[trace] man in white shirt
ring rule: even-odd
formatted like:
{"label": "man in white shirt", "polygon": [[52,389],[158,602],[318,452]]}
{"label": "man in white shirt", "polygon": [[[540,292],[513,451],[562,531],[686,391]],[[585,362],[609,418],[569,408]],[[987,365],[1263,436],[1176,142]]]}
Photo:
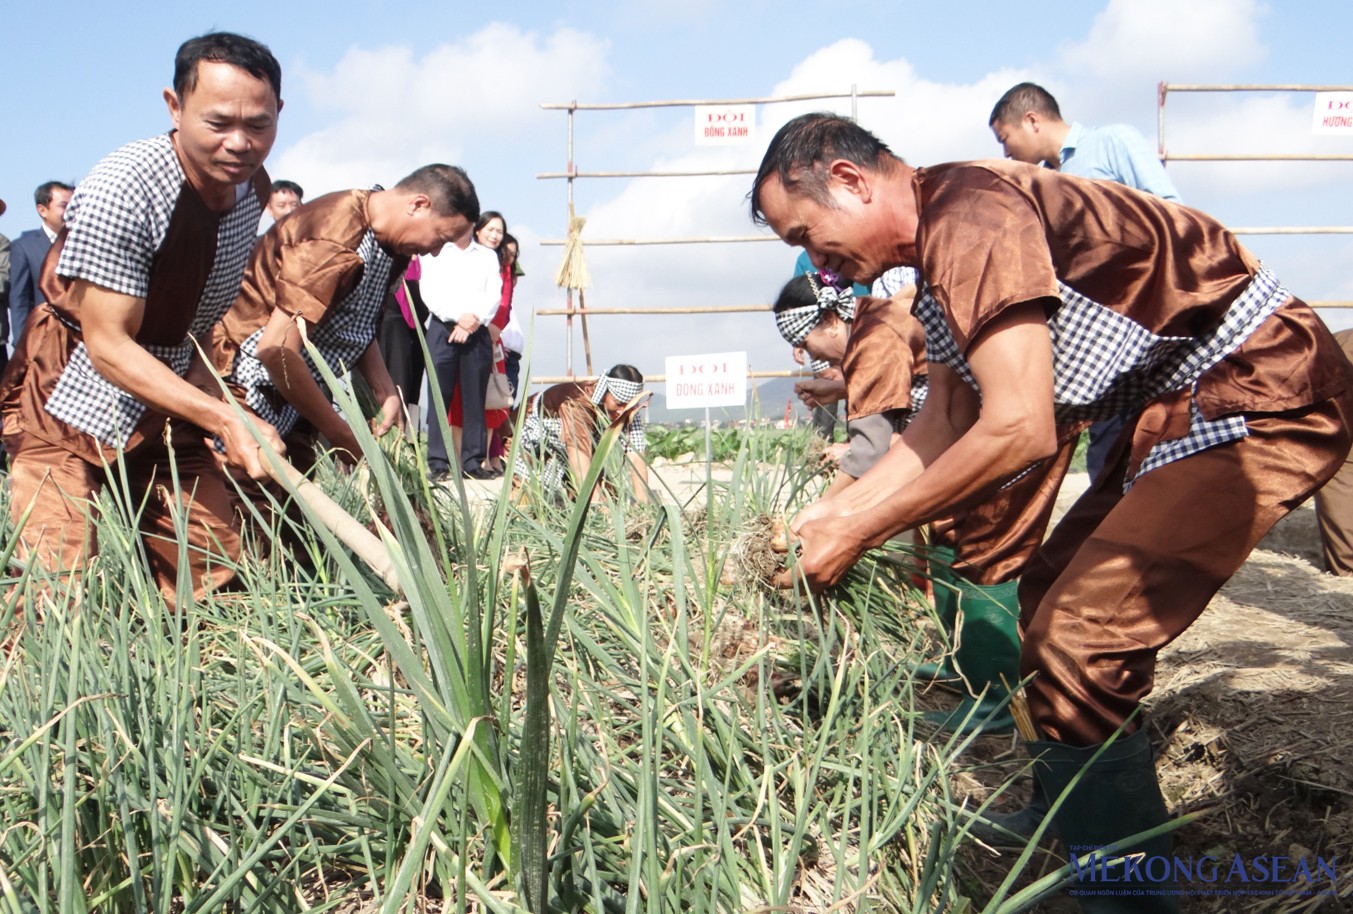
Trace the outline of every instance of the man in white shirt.
{"label": "man in white shirt", "polygon": [[[484,411],[486,389],[493,364],[493,343],[487,326],[499,307],[502,284],[497,253],[481,245],[469,235],[460,243],[448,244],[439,255],[423,259],[422,295],[431,315],[427,337],[430,358],[429,375],[439,388],[445,405],[449,406],[456,390],[460,389],[463,419],[463,436],[457,464],[467,478],[488,479],[501,475],[486,467],[488,440]],[[449,478],[453,468],[442,431],[443,423],[433,416],[429,423],[428,450],[429,469],[434,480]]]}

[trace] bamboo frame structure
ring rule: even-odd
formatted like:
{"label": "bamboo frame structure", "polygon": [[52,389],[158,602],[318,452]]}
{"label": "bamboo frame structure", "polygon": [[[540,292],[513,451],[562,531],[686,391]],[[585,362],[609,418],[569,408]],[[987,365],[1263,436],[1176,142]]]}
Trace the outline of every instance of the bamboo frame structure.
{"label": "bamboo frame structure", "polygon": [[[1165,111],[1167,98],[1170,93],[1289,92],[1353,92],[1353,85],[1265,84],[1193,84],[1159,82],[1158,87],[1157,106],[1158,155],[1162,162],[1326,162],[1353,161],[1353,154],[1258,154],[1198,153],[1182,154],[1169,152],[1166,137]],[[1254,226],[1228,228],[1235,235],[1338,235],[1353,234],[1353,226]],[[1309,301],[1311,307],[1327,309],[1353,309],[1353,301]]]}
{"label": "bamboo frame structure", "polygon": [[[642,171],[578,171],[574,157],[575,116],[578,111],[609,111],[713,105],[760,105],[847,98],[851,99],[851,119],[858,118],[858,99],[864,97],[893,97],[896,93],[891,90],[860,90],[853,84],[849,93],[819,93],[735,99],[686,99],[612,103],[541,103],[540,108],[547,110],[564,110],[567,114],[567,163],[564,172],[547,172],[536,175],[539,180],[562,179],[566,181],[567,210],[571,218],[574,212],[574,184],[579,179],[703,177],[755,174],[755,169],[664,170]],[[581,291],[576,308],[571,287],[567,292],[565,309],[536,310],[536,315],[561,315],[565,317],[566,375],[563,379],[535,378],[532,383],[556,383],[560,380],[576,379],[573,361],[574,339],[574,316],[578,317],[585,340],[587,336],[587,316],[594,314],[672,314],[753,311],[767,311],[769,306],[718,306],[700,309],[596,309],[586,307]],[[660,239],[604,239],[586,242],[590,246],[627,246],[750,243],[779,241],[772,235],[725,237],[714,236]],[[787,374],[749,372],[749,377],[772,377],[795,376],[795,372]],[[562,246],[567,242],[563,239],[545,239],[541,246]],[[589,346],[586,369],[590,376],[592,370]],[[656,376],[648,376],[654,381],[662,378]]]}

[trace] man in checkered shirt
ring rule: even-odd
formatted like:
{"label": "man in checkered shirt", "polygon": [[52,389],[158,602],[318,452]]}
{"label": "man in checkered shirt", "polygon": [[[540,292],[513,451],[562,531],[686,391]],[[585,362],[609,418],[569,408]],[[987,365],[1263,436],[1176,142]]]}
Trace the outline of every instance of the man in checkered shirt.
{"label": "man in checkered shirt", "polygon": [[[255,438],[218,395],[185,380],[195,353],[194,338],[202,338],[234,300],[270,186],[262,165],[276,137],[280,99],[280,66],[265,45],[231,33],[212,33],[184,42],[176,55],[173,88],[164,90],[173,131],[122,147],[105,158],[80,182],[66,215],[55,273],[42,279],[50,301],[36,309],[0,388],[5,443],[13,457],[11,512],[16,524],[31,510],[20,536],[24,552],[49,569],[70,572],[80,569],[96,550],[90,512],[102,486],[125,467],[133,505],[144,505],[141,521],[152,568],[166,593],[174,594],[183,581],[199,594],[232,578],[239,547],[236,497],[205,438],[223,441],[226,460],[256,479],[265,475]],[[187,516],[188,568],[179,569],[176,516]],[[284,449],[273,428],[263,425],[268,445]]]}
{"label": "man in checkered shirt", "polygon": [[283,434],[292,463],[304,471],[313,461],[316,437],[323,434],[344,462],[354,462],[362,453],[351,427],[330,403],[319,372],[302,341],[300,324],[331,372],[340,376],[352,369],[367,381],[382,409],[377,435],[402,422],[405,407],[375,342],[379,322],[413,255],[432,255],[469,234],[480,212],[475,188],[462,168],[434,163],[416,170],[390,190],[350,190],[328,194],[304,205],[270,228],[252,255],[237,300],[213,330],[206,348],[219,374],[242,389],[244,403]]}
{"label": "man in checkered shirt", "polygon": [[[1152,685],[1156,653],[1188,627],[1272,524],[1318,489],[1349,452],[1353,378],[1328,330],[1309,307],[1292,297],[1223,226],[1202,213],[1108,182],[1087,180],[1012,161],[960,163],[913,169],[867,131],[836,115],[809,114],[787,123],[772,141],[752,187],[751,213],[789,244],[805,247],[816,265],[851,280],[869,281],[896,265],[916,266],[923,286],[913,311],[926,328],[931,390],[923,408],[883,460],[846,491],[801,513],[792,525],[802,551],[797,569],[814,588],[830,585],[862,554],[897,533],[977,501],[1055,452],[1058,426],[1139,411],[1136,427],[1030,563],[1021,582],[1022,674],[1037,676],[1028,687],[1037,791],[1029,815],[1015,814],[1020,832],[1086,768],[1050,825],[1069,846],[1099,847],[1167,821],[1149,744],[1134,714]],[[1132,897],[1081,898],[1086,911],[1178,910],[1167,876],[1153,879],[1138,871]],[[1168,835],[1133,844],[1146,860],[1169,853]]]}

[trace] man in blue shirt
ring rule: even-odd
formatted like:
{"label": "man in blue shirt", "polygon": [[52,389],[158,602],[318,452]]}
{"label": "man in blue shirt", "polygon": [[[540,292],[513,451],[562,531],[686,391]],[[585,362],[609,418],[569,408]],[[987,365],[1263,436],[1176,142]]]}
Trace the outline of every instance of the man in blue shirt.
{"label": "man in blue shirt", "polygon": [[[1010,88],[994,106],[988,123],[1008,158],[1033,164],[1041,164],[1074,176],[1112,181],[1179,203],[1180,198],[1164,167],[1140,132],[1123,123],[1100,127],[1086,127],[1077,122],[1065,123],[1055,98],[1039,85],[1025,82]],[[1095,423],[1091,428],[1086,467],[1093,481],[1105,465],[1108,453],[1124,425],[1126,416]]]}

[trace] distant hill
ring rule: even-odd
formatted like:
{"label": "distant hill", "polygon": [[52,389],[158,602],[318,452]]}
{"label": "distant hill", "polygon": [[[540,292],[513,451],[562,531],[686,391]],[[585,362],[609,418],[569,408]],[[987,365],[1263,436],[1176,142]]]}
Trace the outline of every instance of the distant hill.
{"label": "distant hill", "polygon": [[[795,378],[771,378],[756,384],[749,399],[754,414],[777,421],[783,419],[786,403],[790,403],[792,416],[799,421],[807,421],[809,412],[794,394]],[[658,389],[648,407],[647,419],[650,423],[666,425],[678,425],[689,421],[696,424],[703,422],[704,409],[668,409],[660,385],[655,385]],[[740,407],[711,408],[711,419],[721,422],[739,421],[744,419],[746,411]]]}

